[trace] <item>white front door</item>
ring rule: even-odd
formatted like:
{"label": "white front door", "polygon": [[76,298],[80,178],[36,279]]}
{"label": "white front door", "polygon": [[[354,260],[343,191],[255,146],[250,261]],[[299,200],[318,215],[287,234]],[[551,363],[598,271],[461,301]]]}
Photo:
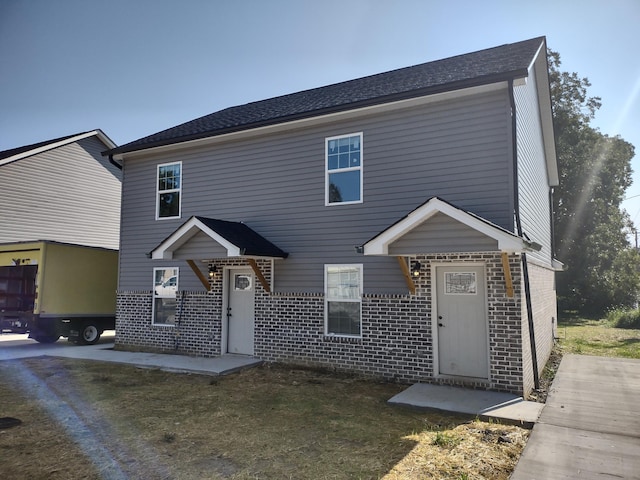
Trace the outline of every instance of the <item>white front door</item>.
{"label": "white front door", "polygon": [[467,266],[436,266],[437,311],[434,325],[437,329],[438,364],[439,374],[488,379],[489,369],[486,300],[485,276],[484,267],[479,265]]}
{"label": "white front door", "polygon": [[251,269],[230,269],[228,277],[227,290],[227,353],[254,355],[254,327],[255,323],[254,314],[254,302],[255,298],[254,293],[254,276]]}

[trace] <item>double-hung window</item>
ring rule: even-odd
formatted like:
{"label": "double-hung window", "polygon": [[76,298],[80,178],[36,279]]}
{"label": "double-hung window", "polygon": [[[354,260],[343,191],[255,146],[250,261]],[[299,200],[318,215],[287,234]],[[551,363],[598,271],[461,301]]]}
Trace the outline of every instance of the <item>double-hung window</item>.
{"label": "double-hung window", "polygon": [[176,292],[178,288],[179,270],[177,267],[161,268],[154,268],[153,275],[154,275],[153,298],[153,324],[164,325],[174,325],[175,321],[177,306]]}
{"label": "double-hung window", "polygon": [[182,162],[176,162],[174,163],[164,164],[158,165],[157,176],[157,199],[156,218],[178,218],[181,214],[181,208]]}
{"label": "double-hung window", "polygon": [[362,289],[362,264],[353,265],[325,265],[325,330],[327,335],[361,336],[361,311]]}
{"label": "double-hung window", "polygon": [[325,201],[326,205],[331,205],[355,203],[361,203],[363,194],[362,169],[362,133],[356,133],[342,136],[326,138],[326,182]]}

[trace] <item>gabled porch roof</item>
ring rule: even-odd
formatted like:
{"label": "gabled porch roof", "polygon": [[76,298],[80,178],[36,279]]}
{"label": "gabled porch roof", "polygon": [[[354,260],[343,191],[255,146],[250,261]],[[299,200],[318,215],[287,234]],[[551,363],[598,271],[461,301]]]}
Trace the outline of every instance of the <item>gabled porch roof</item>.
{"label": "gabled porch roof", "polygon": [[[468,211],[462,209],[438,197],[433,197],[407,215],[375,236],[363,245],[362,250],[365,255],[395,255],[390,250],[390,246],[433,218],[438,214],[442,214],[482,235],[495,243],[499,251],[510,253],[521,252],[527,250],[539,250],[540,246],[521,237]],[[441,253],[439,252],[430,252],[427,247],[427,251],[413,252],[414,253]]]}
{"label": "gabled porch roof", "polygon": [[151,259],[173,259],[174,252],[184,245],[197,234],[202,232],[226,250],[226,257],[267,258],[285,258],[289,255],[243,223],[227,221],[196,216],[192,216],[183,224],[151,251],[150,255]]}

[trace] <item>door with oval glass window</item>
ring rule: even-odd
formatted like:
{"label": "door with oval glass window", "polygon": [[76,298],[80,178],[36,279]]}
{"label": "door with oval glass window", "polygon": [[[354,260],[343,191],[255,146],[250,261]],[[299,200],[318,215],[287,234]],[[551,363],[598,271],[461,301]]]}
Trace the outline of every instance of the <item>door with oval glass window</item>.
{"label": "door with oval glass window", "polygon": [[438,369],[440,375],[469,377],[487,379],[489,374],[488,341],[488,332],[486,308],[486,295],[484,265],[470,265],[468,266],[436,266],[437,311],[436,319],[438,355]]}
{"label": "door with oval glass window", "polygon": [[229,269],[227,288],[227,353],[250,355],[254,355],[254,336],[255,320],[254,316],[255,306],[255,293],[254,276],[251,269]]}

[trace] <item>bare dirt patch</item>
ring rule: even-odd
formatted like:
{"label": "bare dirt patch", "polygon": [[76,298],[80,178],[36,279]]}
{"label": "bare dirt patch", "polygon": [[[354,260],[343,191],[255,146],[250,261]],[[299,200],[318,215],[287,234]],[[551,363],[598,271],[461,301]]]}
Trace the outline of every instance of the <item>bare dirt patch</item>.
{"label": "bare dirt patch", "polygon": [[528,437],[528,431],[518,427],[480,422],[466,417],[433,412],[421,412],[389,406],[386,401],[406,386],[369,381],[320,371],[267,366],[224,377],[177,374],[98,362],[50,358],[0,362],[0,415],[22,419],[22,425],[0,431],[0,477],[43,479],[258,479],[281,478],[310,479],[368,479],[469,478],[508,479]]}

